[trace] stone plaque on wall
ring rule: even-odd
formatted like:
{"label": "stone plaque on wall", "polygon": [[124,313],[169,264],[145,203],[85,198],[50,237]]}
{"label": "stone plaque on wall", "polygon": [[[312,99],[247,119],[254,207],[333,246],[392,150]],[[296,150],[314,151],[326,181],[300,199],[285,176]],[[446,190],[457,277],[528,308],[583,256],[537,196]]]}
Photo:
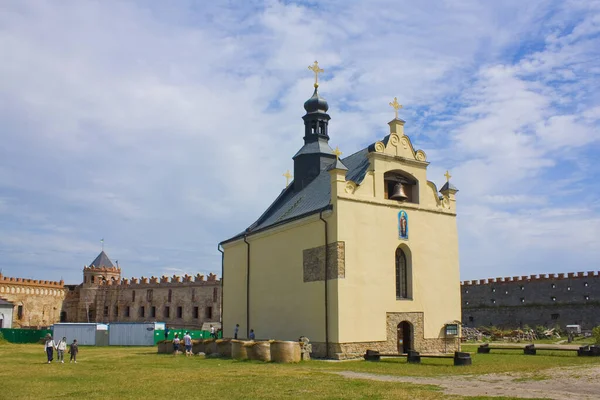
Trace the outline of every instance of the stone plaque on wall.
{"label": "stone plaque on wall", "polygon": [[[304,282],[324,281],[325,273],[324,274],[325,256],[325,246],[321,246],[314,248],[303,250],[303,276]],[[336,242],[327,245],[327,255],[328,259],[327,274],[327,280],[345,278],[345,242]]]}

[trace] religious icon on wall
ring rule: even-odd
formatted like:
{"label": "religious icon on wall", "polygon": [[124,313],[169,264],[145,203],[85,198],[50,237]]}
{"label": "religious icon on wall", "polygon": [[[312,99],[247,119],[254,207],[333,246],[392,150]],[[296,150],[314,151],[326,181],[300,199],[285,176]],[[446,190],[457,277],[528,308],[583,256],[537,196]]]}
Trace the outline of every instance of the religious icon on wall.
{"label": "religious icon on wall", "polygon": [[402,239],[408,239],[408,218],[407,213],[403,210],[401,210],[398,214],[398,222],[399,238]]}

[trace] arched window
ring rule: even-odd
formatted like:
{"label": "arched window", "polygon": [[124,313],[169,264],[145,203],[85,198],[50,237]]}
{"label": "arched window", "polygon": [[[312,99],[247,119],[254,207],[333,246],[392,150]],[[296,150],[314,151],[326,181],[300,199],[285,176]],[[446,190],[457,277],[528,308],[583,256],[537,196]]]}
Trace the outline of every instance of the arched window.
{"label": "arched window", "polygon": [[397,248],[396,251],[395,261],[396,265],[396,295],[397,299],[409,299],[411,295],[410,286],[410,274],[408,261],[405,252],[401,248]]}

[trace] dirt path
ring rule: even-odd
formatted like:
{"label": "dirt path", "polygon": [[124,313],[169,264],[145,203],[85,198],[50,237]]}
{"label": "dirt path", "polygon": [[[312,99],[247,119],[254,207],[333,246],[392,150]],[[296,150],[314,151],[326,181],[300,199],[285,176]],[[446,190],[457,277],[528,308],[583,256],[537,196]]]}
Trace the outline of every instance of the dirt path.
{"label": "dirt path", "polygon": [[560,368],[543,371],[543,376],[548,379],[539,380],[541,375],[529,374],[516,374],[512,373],[500,374],[454,376],[436,377],[404,377],[345,371],[335,373],[350,379],[364,379],[391,382],[404,382],[418,384],[426,384],[440,386],[445,394],[468,396],[506,396],[524,398],[544,398],[560,400],[564,399],[577,400],[600,400],[600,366],[579,367]]}

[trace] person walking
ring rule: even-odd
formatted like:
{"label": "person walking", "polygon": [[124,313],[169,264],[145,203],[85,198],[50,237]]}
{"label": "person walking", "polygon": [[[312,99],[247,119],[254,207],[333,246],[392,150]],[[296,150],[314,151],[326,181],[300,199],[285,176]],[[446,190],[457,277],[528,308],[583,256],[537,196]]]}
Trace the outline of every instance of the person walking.
{"label": "person walking", "polygon": [[77,363],[76,357],[78,353],[78,346],[77,341],[75,338],[69,348],[70,358],[70,363],[72,362]]}
{"label": "person walking", "polygon": [[253,329],[251,329],[249,335],[249,339],[251,340],[255,340],[255,334]]}
{"label": "person walking", "polygon": [[193,349],[192,343],[192,339],[189,332],[190,331],[186,332],[183,339],[184,339],[185,352],[186,356],[190,356],[193,355],[192,347]]}
{"label": "person walking", "polygon": [[216,339],[215,328],[215,327],[211,325],[210,330],[210,334],[213,339]]}
{"label": "person walking", "polygon": [[239,324],[236,324],[234,332],[234,339],[237,339],[238,337],[239,328]]}
{"label": "person walking", "polygon": [[174,353],[175,355],[179,354],[180,343],[180,339],[177,332],[175,335],[173,341],[173,347]]}
{"label": "person walking", "polygon": [[53,342],[52,336],[48,333],[46,336],[45,340],[44,351],[46,352],[47,358],[47,363],[50,364],[53,360],[53,351],[56,346],[54,340]]}
{"label": "person walking", "polygon": [[63,337],[58,343],[56,346],[58,360],[60,363],[64,363],[64,353],[67,347],[67,344],[66,337]]}
{"label": "person walking", "polygon": [[168,327],[168,326],[165,325],[164,338],[164,340],[168,340],[168,336],[170,331]]}

